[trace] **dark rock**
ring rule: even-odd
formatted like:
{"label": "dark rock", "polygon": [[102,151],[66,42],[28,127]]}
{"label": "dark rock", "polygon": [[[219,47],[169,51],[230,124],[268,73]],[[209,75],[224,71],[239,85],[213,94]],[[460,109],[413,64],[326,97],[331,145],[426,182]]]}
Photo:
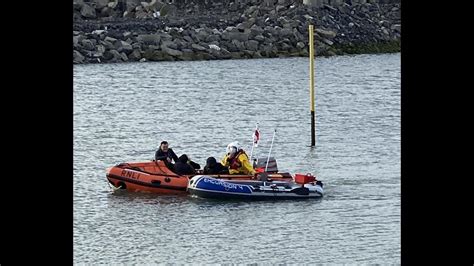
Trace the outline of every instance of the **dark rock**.
{"label": "dark rock", "polygon": [[128,32],[124,32],[123,35],[124,38],[128,38],[133,36],[131,32],[127,31]]}
{"label": "dark rock", "polygon": [[322,36],[322,37],[331,39],[335,37],[336,36],[336,32],[329,30],[324,30],[319,28],[315,28],[315,32]]}
{"label": "dark rock", "polygon": [[292,37],[293,35],[293,30],[289,28],[284,28],[280,30],[280,37],[284,38],[287,37]]}
{"label": "dark rock", "polygon": [[166,47],[165,46],[162,50],[162,51],[171,56],[176,56],[174,57],[178,56],[178,57],[182,55],[183,53],[181,51],[173,49]]}
{"label": "dark rock", "polygon": [[96,48],[97,52],[101,53],[102,54],[106,51],[105,46],[104,46],[100,44],[96,45]]}
{"label": "dark rock", "polygon": [[262,35],[258,35],[254,37],[254,41],[255,40],[259,42],[263,42],[265,39],[266,38]]}
{"label": "dark rock", "polygon": [[[225,31],[222,35],[222,39],[224,39],[225,40],[227,38],[227,40],[237,40],[243,42],[248,40],[249,39],[250,31],[248,30],[245,31],[247,32],[227,32],[227,35]],[[225,35],[225,33],[228,37],[224,37]]]}
{"label": "dark rock", "polygon": [[129,61],[128,60],[128,59],[127,55],[123,52],[121,52],[120,55],[121,60],[125,62]]}
{"label": "dark rock", "polygon": [[79,11],[83,8],[82,7],[84,4],[83,0],[73,0],[73,9],[77,11]]}
{"label": "dark rock", "polygon": [[136,42],[132,42],[132,48],[135,50],[140,50],[143,44]]}
{"label": "dark rock", "polygon": [[[244,43],[238,40],[234,39],[233,41],[232,39],[232,43],[235,47],[237,52],[238,51],[242,51],[246,48],[245,47]],[[229,51],[231,51],[230,49]]]}
{"label": "dark rock", "polygon": [[277,5],[275,10],[277,11],[275,12],[279,12],[286,9],[286,7],[281,5]]}
{"label": "dark rock", "polygon": [[278,50],[287,51],[289,50],[293,47],[288,44],[289,43],[284,42],[280,42],[279,44],[278,42],[280,49]]}
{"label": "dark rock", "polygon": [[106,6],[107,7],[103,7],[100,11],[100,16],[103,17],[107,17],[111,15],[112,13],[112,9]]}
{"label": "dark rock", "polygon": [[83,63],[85,58],[81,53],[76,50],[73,50],[73,63],[78,64]]}
{"label": "dark rock", "polygon": [[178,46],[176,42],[170,41],[163,41],[160,47],[164,52],[165,48],[178,49]]}
{"label": "dark rock", "polygon": [[247,16],[254,14],[252,13],[255,13],[255,11],[258,11],[258,7],[256,6],[250,6],[249,8],[244,11],[244,15],[248,15]]}
{"label": "dark rock", "polygon": [[258,35],[262,35],[264,32],[264,31],[260,26],[254,25],[250,28],[250,33],[249,38],[253,38]]}
{"label": "dark rock", "polygon": [[112,37],[106,36],[108,37],[105,37],[104,41],[111,42],[109,43],[113,43],[117,42],[117,39]]}
{"label": "dark rock", "polygon": [[221,40],[221,36],[216,34],[212,34],[214,35],[208,35],[208,37],[204,40],[207,42],[219,42]]}
{"label": "dark rock", "polygon": [[253,58],[253,57],[255,53],[254,51],[247,50],[243,50],[243,55],[244,53],[245,58]]}
{"label": "dark rock", "polygon": [[121,1],[125,1],[125,10],[122,6],[123,11],[127,11],[129,12],[133,10],[135,10],[136,7],[140,6],[140,0],[115,0],[119,2]]}
{"label": "dark rock", "polygon": [[133,50],[133,48],[131,44],[125,41],[119,41],[115,43],[115,46],[118,52],[123,52],[127,54],[131,53]]}
{"label": "dark rock", "polygon": [[163,4],[160,9],[159,12],[160,10],[160,16],[165,17],[169,14],[167,13],[170,13],[170,11],[172,11],[169,5],[165,4]]}
{"label": "dark rock", "polygon": [[191,43],[193,42],[193,39],[189,36],[184,36],[183,39],[188,42]]}
{"label": "dark rock", "polygon": [[246,42],[245,45],[246,46],[248,50],[252,51],[256,51],[258,50],[259,42],[255,40],[250,40]]}
{"label": "dark rock", "polygon": [[179,56],[176,57],[180,60],[187,61],[195,60],[194,59],[194,53],[192,52],[184,52]]}
{"label": "dark rock", "polygon": [[115,48],[114,44],[109,41],[103,40],[105,41],[102,41],[98,42],[106,48],[106,50],[115,49]]}
{"label": "dark rock", "polygon": [[83,17],[86,18],[96,18],[96,12],[94,8],[93,8],[87,4],[83,4],[80,12]]}
{"label": "dark rock", "polygon": [[95,52],[93,52],[91,56],[91,57],[98,58],[103,58],[103,53],[105,52],[97,51]]}
{"label": "dark rock", "polygon": [[231,54],[227,49],[223,48],[221,48],[220,54],[222,59],[230,59],[232,55]]}
{"label": "dark rock", "polygon": [[158,36],[159,34],[161,40],[164,41],[171,41],[173,38],[170,34],[166,33],[161,32],[163,33],[158,33]]}
{"label": "dark rock", "polygon": [[[315,25],[315,37],[318,55],[339,54],[345,51],[363,51],[356,45],[363,44],[373,44],[364,50],[381,51],[386,48],[377,48],[386,43],[394,43],[389,51],[395,51],[399,45],[401,26],[399,3],[383,3],[378,0],[371,0],[367,4],[362,0],[277,0],[207,1],[184,3],[183,1],[139,0],[94,0],[83,3],[83,0],[73,0],[73,42],[75,61],[84,63],[158,60],[201,60],[229,58],[247,58],[287,56],[303,56],[307,55],[308,29],[309,23]],[[157,16],[155,11],[168,9],[168,14]],[[309,3],[323,3],[321,8],[305,5]],[[95,15],[90,8],[95,9]]]}
{"label": "dark rock", "polygon": [[322,41],[327,44],[331,46],[332,44],[333,46],[333,42],[327,39],[323,39]]}
{"label": "dark rock", "polygon": [[95,48],[95,47],[91,40],[87,39],[85,39],[81,41],[81,46],[82,44],[83,49],[91,51],[96,49]]}
{"label": "dark rock", "polygon": [[118,5],[118,0],[114,0],[116,1],[109,2],[107,5],[107,7],[112,8],[110,9],[115,9]]}
{"label": "dark rock", "polygon": [[120,60],[122,60],[122,58],[119,52],[113,49],[112,50],[108,50],[105,52],[103,57],[107,60],[112,60],[116,62]]}
{"label": "dark rock", "polygon": [[[143,10],[139,10],[135,12],[135,18],[140,19],[144,19],[153,17],[151,16],[153,15],[149,12]],[[124,14],[124,17],[128,17],[132,18],[134,13],[126,11]],[[129,14],[128,16],[126,15]]]}
{"label": "dark rock", "polygon": [[397,32],[400,33],[401,33],[401,25],[399,24],[395,24],[390,27],[392,31],[393,30]]}
{"label": "dark rock", "polygon": [[139,50],[134,50],[128,55],[128,59],[131,61],[137,61],[141,59],[141,54]]}
{"label": "dark rock", "polygon": [[161,41],[161,36],[158,34],[144,34],[142,35],[138,35],[137,37],[137,41],[141,42],[145,44],[148,44],[159,45]]}
{"label": "dark rock", "polygon": [[110,0],[94,0],[95,4],[95,8],[100,10],[108,5],[109,1]]}
{"label": "dark rock", "polygon": [[79,40],[80,36],[73,36],[73,45],[74,47],[78,46],[79,42]]}
{"label": "dark rock", "polygon": [[194,42],[191,46],[194,50],[199,51],[205,51],[206,49],[206,48],[198,44],[194,44]]}
{"label": "dark rock", "polygon": [[298,43],[298,41],[306,40],[305,36],[301,33],[299,32],[297,28],[294,28],[293,31],[293,35],[295,39]]}
{"label": "dark rock", "polygon": [[240,59],[242,58],[242,54],[244,53],[238,52],[231,52],[231,59]]}
{"label": "dark rock", "polygon": [[154,50],[149,49],[144,52],[143,57],[145,59],[148,61],[161,61],[165,60],[165,56],[164,52],[155,50]]}
{"label": "dark rock", "polygon": [[264,0],[263,2],[263,6],[268,7],[274,7],[275,3],[275,0]]}
{"label": "dark rock", "polygon": [[147,61],[151,60],[151,59],[154,55],[155,50],[151,49],[149,49],[149,48],[145,50],[142,55],[143,56],[142,58],[147,60]]}

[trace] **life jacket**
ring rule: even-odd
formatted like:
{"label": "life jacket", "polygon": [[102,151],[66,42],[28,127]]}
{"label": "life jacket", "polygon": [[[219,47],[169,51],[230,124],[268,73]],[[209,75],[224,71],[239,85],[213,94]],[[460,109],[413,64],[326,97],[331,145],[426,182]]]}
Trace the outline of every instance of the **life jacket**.
{"label": "life jacket", "polygon": [[233,158],[229,158],[229,168],[232,169],[236,170],[240,168],[242,165],[242,164],[238,159],[241,154],[244,154],[248,157],[245,152],[241,148],[235,155]]}

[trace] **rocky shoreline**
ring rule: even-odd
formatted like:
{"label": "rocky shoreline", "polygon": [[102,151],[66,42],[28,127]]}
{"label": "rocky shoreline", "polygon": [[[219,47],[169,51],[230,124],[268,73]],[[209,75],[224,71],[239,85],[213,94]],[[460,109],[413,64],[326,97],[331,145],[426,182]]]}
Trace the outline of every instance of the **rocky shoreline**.
{"label": "rocky shoreline", "polygon": [[125,6],[122,2],[110,2],[106,0],[95,0],[95,2],[85,2],[74,0],[73,48],[73,64],[158,61],[263,58],[297,56],[308,56],[308,25],[315,24],[315,50],[317,56],[328,56],[341,54],[399,52],[401,39],[400,1],[393,1],[389,3],[371,2],[338,2],[309,5],[299,1],[283,0],[269,0],[227,1],[215,3],[204,2],[180,3],[169,4],[156,1],[146,2],[127,2]]}

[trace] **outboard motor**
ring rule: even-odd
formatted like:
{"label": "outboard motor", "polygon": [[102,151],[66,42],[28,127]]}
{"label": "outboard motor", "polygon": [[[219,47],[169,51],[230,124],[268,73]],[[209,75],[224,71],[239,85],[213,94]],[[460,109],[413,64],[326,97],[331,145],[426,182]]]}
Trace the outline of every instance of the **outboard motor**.
{"label": "outboard motor", "polygon": [[312,173],[308,173],[306,174],[295,174],[295,176],[294,178],[296,183],[298,184],[302,184],[302,187],[304,187],[304,184],[311,183],[316,181],[316,177],[311,174]]}

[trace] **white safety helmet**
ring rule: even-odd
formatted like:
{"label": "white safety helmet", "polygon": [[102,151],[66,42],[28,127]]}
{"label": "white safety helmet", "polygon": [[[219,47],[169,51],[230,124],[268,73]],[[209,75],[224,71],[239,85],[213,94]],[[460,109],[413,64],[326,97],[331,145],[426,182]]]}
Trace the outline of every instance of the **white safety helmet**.
{"label": "white safety helmet", "polygon": [[238,151],[239,147],[239,146],[238,142],[233,142],[229,144],[228,145],[226,149],[227,153],[228,154],[234,154]]}

